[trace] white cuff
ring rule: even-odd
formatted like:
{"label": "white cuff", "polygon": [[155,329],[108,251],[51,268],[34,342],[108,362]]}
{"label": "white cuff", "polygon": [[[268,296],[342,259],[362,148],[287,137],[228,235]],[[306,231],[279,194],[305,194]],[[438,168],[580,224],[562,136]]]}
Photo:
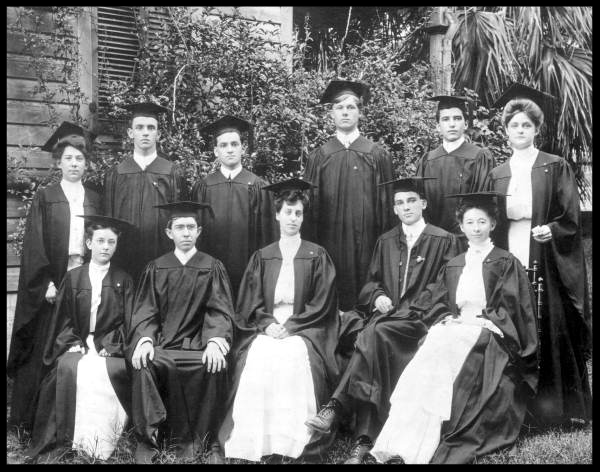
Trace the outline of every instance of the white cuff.
{"label": "white cuff", "polygon": [[224,338],[220,337],[213,337],[208,340],[208,343],[212,342],[216,344],[221,352],[224,356],[229,352],[230,348],[229,344],[227,342]]}
{"label": "white cuff", "polygon": [[148,337],[142,337],[138,342],[136,345],[136,350],[145,342],[151,342],[153,345],[153,341],[152,338]]}

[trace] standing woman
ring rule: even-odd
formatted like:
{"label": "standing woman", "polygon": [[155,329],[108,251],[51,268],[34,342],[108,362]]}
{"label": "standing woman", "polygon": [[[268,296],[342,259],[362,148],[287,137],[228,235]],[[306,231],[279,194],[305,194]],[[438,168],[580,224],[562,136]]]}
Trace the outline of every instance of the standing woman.
{"label": "standing woman", "polygon": [[339,326],[335,285],[336,269],[324,248],[300,238],[300,228],[309,202],[303,191],[312,185],[297,178],[264,187],[278,193],[275,200],[276,216],[280,227],[281,237],[279,241],[255,252],[251,258],[241,283],[236,309],[235,332],[236,345],[232,356],[233,382],[226,418],[219,435],[226,456],[259,462],[262,456],[279,455],[307,461],[323,461],[325,452],[333,438],[319,433],[313,434],[304,422],[317,413],[319,407],[326,402],[337,379],[337,367],[334,354]]}
{"label": "standing woman", "polygon": [[534,260],[538,262],[545,286],[541,322],[541,351],[539,393],[531,409],[534,419],[544,424],[570,423],[571,419],[589,420],[591,416],[591,395],[586,364],[591,352],[591,336],[587,281],[581,233],[580,200],[572,169],[563,158],[540,151],[533,144],[544,121],[543,108],[551,96],[516,83],[494,105],[504,107],[502,118],[513,153],[510,161],[491,170],[485,187],[508,194],[502,226],[498,230],[497,244],[513,253],[525,267],[532,267]]}
{"label": "standing woman", "polygon": [[99,214],[101,208],[100,195],[82,185],[82,180],[90,158],[91,136],[89,132],[69,122],[63,122],[41,149],[52,153],[53,158],[62,173],[62,181],[39,190],[35,195],[27,218],[24,237],[16,306],[7,366],[7,375],[13,379],[12,401],[9,425],[31,429],[35,411],[36,393],[45,373],[42,361],[43,350],[46,340],[48,325],[56,297],[57,289],[67,271],[83,264],[84,247],[84,221],[75,215]]}

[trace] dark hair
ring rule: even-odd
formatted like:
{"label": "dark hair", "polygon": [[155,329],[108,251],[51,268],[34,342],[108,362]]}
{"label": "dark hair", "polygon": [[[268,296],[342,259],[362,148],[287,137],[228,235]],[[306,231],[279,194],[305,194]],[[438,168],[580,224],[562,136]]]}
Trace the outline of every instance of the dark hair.
{"label": "dark hair", "polygon": [[225,133],[225,132],[236,132],[238,135],[240,139],[241,144],[244,145],[244,139],[243,134],[238,130],[233,128],[229,131],[229,130],[219,134],[220,135],[213,135],[212,139],[211,139],[213,147],[217,147],[217,143],[218,137]]}
{"label": "dark hair", "polygon": [[148,117],[156,119],[157,123],[157,130],[159,130],[159,120],[157,115],[149,112],[147,113],[140,112],[136,112],[128,121],[128,126],[129,128],[133,128],[133,120],[137,117]]}
{"label": "dark hair", "polygon": [[515,115],[522,112],[525,113],[534,124],[539,131],[544,122],[544,114],[541,108],[532,100],[525,98],[511,99],[505,106],[502,113],[501,121],[505,128]]}
{"label": "dark hair", "polygon": [[[168,229],[172,229],[172,225],[174,220],[178,218],[186,217],[188,216],[176,216],[169,218],[166,228]],[[199,228],[201,226],[201,222],[200,217],[196,214],[192,215],[188,215],[194,218],[195,221]]]}
{"label": "dark hair", "polygon": [[364,101],[363,97],[360,97],[350,92],[344,92],[346,93],[341,93],[335,97],[332,101],[332,106],[331,104],[332,110],[334,105],[344,100],[349,96],[356,98],[356,103],[358,108],[361,109],[364,105]]}
{"label": "dark hair", "polygon": [[469,199],[464,199],[457,207],[455,213],[458,224],[462,224],[464,216],[467,211],[474,208],[479,209],[483,211],[487,214],[489,218],[496,222],[498,221],[498,206],[495,202],[491,201],[484,201]]}
{"label": "dark hair", "polygon": [[68,145],[82,152],[86,160],[86,164],[89,159],[90,152],[89,147],[89,143],[84,137],[80,136],[69,136],[59,140],[54,146],[52,152],[52,156],[56,163],[61,159],[65,149]]}
{"label": "dark hair", "polygon": [[309,207],[309,199],[307,195],[303,191],[299,190],[286,190],[277,194],[274,201],[276,212],[279,213],[282,208],[284,203],[287,203],[288,205],[292,205],[299,201],[303,204],[303,209],[305,213]]}
{"label": "dark hair", "polygon": [[113,231],[117,237],[117,239],[121,237],[121,232],[117,228],[113,226],[109,226],[96,223],[86,225],[85,232],[85,240],[93,240],[94,231],[104,229],[109,229]]}
{"label": "dark hair", "polygon": [[466,108],[464,105],[455,104],[451,103],[440,103],[437,108],[435,117],[437,122],[439,123],[440,119],[440,114],[441,110],[449,109],[453,108],[457,108],[462,112],[463,118],[468,125],[468,120]]}

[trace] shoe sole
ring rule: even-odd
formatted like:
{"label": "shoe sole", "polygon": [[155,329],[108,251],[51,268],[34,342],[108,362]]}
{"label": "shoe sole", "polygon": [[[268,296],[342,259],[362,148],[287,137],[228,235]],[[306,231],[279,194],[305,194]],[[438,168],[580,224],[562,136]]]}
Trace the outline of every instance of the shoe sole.
{"label": "shoe sole", "polygon": [[328,434],[331,432],[331,429],[325,430],[315,426],[316,425],[312,424],[308,421],[307,420],[304,424],[313,430],[321,433]]}

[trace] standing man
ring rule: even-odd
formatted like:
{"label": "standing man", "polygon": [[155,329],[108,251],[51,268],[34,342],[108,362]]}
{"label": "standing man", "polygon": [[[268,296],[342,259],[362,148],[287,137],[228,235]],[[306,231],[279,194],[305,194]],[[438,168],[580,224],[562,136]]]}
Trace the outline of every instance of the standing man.
{"label": "standing man", "polygon": [[[132,417],[138,444],[135,455],[135,463],[150,463],[163,433],[175,444],[178,457],[193,458],[208,435],[216,438],[216,429],[222,419],[222,410],[226,395],[227,380],[225,371],[227,364],[226,357],[232,341],[232,316],[234,311],[229,281],[222,263],[209,255],[196,250],[195,243],[203,228],[198,223],[197,211],[209,205],[192,202],[174,202],[160,206],[170,214],[165,232],[176,248],[147,264],[138,286],[126,355],[132,366]],[[211,457],[223,460],[219,448]]]}
{"label": "standing man", "polygon": [[312,211],[310,224],[311,238],[327,250],[336,266],[340,310],[344,311],[352,309],[356,303],[357,295],[364,283],[376,238],[391,226],[392,216],[390,203],[392,199],[389,189],[378,185],[393,178],[393,168],[390,154],[382,147],[361,135],[358,126],[361,110],[370,95],[368,86],[360,82],[335,80],[330,82],[321,99],[321,103],[332,103],[331,113],[336,129],[336,135],[309,155],[304,174],[305,179],[312,182],[318,187],[314,192]]}
{"label": "standing man", "polygon": [[439,101],[436,113],[437,131],[442,138],[442,144],[438,147],[424,155],[417,166],[417,174],[426,177],[433,177],[438,180],[425,182],[425,195],[429,204],[425,215],[430,223],[437,226],[458,236],[461,252],[467,251],[467,241],[459,227],[455,215],[457,203],[456,199],[445,199],[444,195],[460,193],[475,192],[483,190],[485,181],[488,174],[495,166],[493,155],[490,151],[466,141],[464,136],[468,125],[467,98],[459,96],[436,96],[427,100]]}
{"label": "standing man", "polygon": [[347,336],[353,341],[347,343],[351,356],[339,383],[328,404],[305,424],[322,433],[328,433],[339,415],[356,412],[355,441],[346,464],[359,464],[370,449],[388,416],[390,405],[389,399],[400,375],[417,350],[419,341],[427,332],[430,322],[415,315],[411,308],[421,304],[428,299],[427,286],[435,281],[441,267],[458,254],[456,240],[453,235],[435,226],[426,223],[422,215],[428,203],[423,197],[421,178],[413,177],[387,182],[394,187],[394,211],[400,221],[396,227],[382,235],[377,241],[367,276],[367,281],[360,293],[356,310],[344,314],[342,331],[349,326],[346,317],[362,321],[354,325],[354,333],[342,333],[342,337]]}
{"label": "standing man", "polygon": [[127,270],[137,282],[145,264],[168,251],[171,245],[164,231],[168,218],[167,213],[155,206],[184,198],[185,181],[177,165],[157,153],[157,141],[160,136],[158,114],[169,111],[164,107],[148,102],[125,105],[132,115],[127,132],[134,145],[133,152],[106,174],[104,184],[104,209],[105,215],[125,220],[136,226],[139,232],[132,240],[136,244],[120,245],[114,257],[115,263]]}
{"label": "standing man", "polygon": [[[242,167],[242,156],[246,149],[242,139],[243,134],[252,132],[250,123],[234,116],[227,115],[204,127],[202,131],[213,136],[214,153],[220,164],[220,169],[197,182],[192,189],[192,201],[209,203],[214,210],[214,218],[205,228],[200,243],[200,249],[223,262],[230,279],[235,300],[244,271],[251,255],[257,250],[275,241],[277,236],[273,218],[272,203],[268,193],[260,190],[269,183]],[[208,217],[207,212],[203,211],[203,222]]]}

